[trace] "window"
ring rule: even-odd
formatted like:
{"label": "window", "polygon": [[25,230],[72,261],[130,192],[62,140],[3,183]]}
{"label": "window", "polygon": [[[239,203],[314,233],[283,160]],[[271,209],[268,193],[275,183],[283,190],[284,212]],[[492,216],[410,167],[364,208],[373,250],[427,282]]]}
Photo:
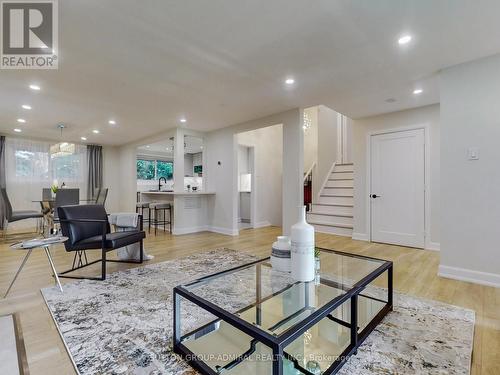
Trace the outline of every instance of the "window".
{"label": "window", "polygon": [[31,151],[23,149],[19,149],[14,151],[15,159],[15,173],[16,177],[23,178],[27,178],[48,179],[48,168],[49,162],[48,153],[45,152]]}
{"label": "window", "polygon": [[173,162],[169,161],[161,160],[137,159],[137,180],[157,180],[162,177],[166,178],[167,180],[171,180],[173,177]]}
{"label": "window", "polygon": [[138,159],[137,162],[137,179],[142,180],[151,180],[155,179],[155,161],[153,160],[148,160]]}
{"label": "window", "polygon": [[53,156],[50,155],[50,143],[25,140],[9,139],[7,160],[8,158],[10,179],[14,178],[27,181],[31,183],[35,181],[43,182],[51,184],[55,180],[68,184],[77,185],[84,184],[86,175],[86,146],[77,145],[74,154]]}
{"label": "window", "polygon": [[165,177],[168,181],[169,180],[173,178],[173,162],[169,162],[160,160],[157,160],[157,178]]}
{"label": "window", "polygon": [[80,168],[81,159],[74,155],[66,155],[62,156],[58,156],[51,158],[50,165],[51,165],[52,175],[57,177],[61,181],[73,180],[77,179],[79,174]]}
{"label": "window", "polygon": [[27,139],[6,137],[5,146],[5,172],[6,184],[9,198],[13,206],[27,209],[40,210],[40,205],[32,201],[42,199],[42,189],[49,188],[55,181],[60,186],[64,183],[67,187],[80,189],[80,198],[84,198],[86,194],[88,172],[87,167],[87,146],[76,144],[73,155],[51,155],[50,148],[55,143]]}

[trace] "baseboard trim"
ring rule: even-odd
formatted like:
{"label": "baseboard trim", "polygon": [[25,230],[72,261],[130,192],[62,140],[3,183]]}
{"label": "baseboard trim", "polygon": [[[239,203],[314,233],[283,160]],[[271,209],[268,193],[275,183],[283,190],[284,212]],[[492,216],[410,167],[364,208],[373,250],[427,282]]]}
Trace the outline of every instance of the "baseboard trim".
{"label": "baseboard trim", "polygon": [[357,233],[353,232],[352,235],[352,239],[355,240],[364,241],[369,242],[370,241],[369,237],[367,233]]}
{"label": "baseboard trim", "polygon": [[254,225],[253,226],[254,229],[263,228],[263,227],[267,227],[271,226],[271,223],[267,221],[261,221],[263,222],[259,222]]}
{"label": "baseboard trim", "polygon": [[235,236],[239,235],[239,230],[237,229],[225,228],[221,227],[211,226],[206,228],[208,229],[206,230],[217,233],[231,236]]}
{"label": "baseboard trim", "polygon": [[174,226],[172,233],[174,235],[181,235],[195,233],[199,232],[208,231],[210,230],[208,226],[200,226],[198,227],[176,228]]}
{"label": "baseboard trim", "polygon": [[438,276],[451,279],[462,281],[469,282],[482,285],[494,287],[500,287],[500,274],[496,274],[466,269],[455,267],[440,265],[438,271]]}
{"label": "baseboard trim", "polygon": [[195,233],[207,231],[227,235],[233,236],[237,236],[240,232],[237,230],[220,227],[210,226],[197,226],[199,227],[176,228],[174,226],[172,234],[175,235],[182,235]]}
{"label": "baseboard trim", "polygon": [[440,243],[436,242],[430,242],[426,245],[425,249],[428,250],[436,251],[440,251]]}

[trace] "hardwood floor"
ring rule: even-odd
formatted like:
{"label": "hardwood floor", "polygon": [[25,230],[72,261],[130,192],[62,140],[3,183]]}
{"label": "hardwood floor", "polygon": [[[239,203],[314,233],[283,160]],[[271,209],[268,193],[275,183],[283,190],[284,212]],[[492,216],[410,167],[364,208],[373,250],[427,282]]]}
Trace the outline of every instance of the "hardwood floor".
{"label": "hardwood floor", "polygon": [[[437,277],[437,270],[439,262],[439,253],[396,246],[354,241],[349,238],[323,234],[317,234],[317,245],[319,246],[391,260],[395,262],[394,281],[396,290],[407,294],[440,301],[476,310],[476,322],[472,374],[491,375],[500,373],[500,289],[476,285]],[[41,296],[40,288],[51,285],[53,281],[45,254],[41,251],[34,251],[8,297],[0,300],[0,315],[19,312],[24,336],[31,375],[46,374],[71,374],[75,373],[63,343]],[[184,256],[201,251],[221,247],[226,247],[251,253],[260,256],[269,256],[271,243],[281,231],[279,228],[269,227],[255,230],[250,229],[242,231],[240,236],[233,237],[210,233],[200,233],[191,235],[175,236],[164,234],[149,236],[145,246],[148,252],[155,256],[154,263]],[[3,294],[24,256],[24,251],[11,250],[6,243],[0,243],[0,294]],[[71,266],[72,254],[67,253],[59,246],[52,251],[56,268],[61,271]],[[109,272],[127,268],[135,265],[110,263],[108,267]],[[97,275],[100,268],[96,265],[85,271]],[[63,283],[72,282],[66,279]]]}

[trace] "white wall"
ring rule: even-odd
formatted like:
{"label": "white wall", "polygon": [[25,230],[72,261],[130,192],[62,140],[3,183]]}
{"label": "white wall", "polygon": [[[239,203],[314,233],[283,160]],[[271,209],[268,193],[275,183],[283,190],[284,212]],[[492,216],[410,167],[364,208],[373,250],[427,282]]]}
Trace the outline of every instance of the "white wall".
{"label": "white wall", "polygon": [[[485,284],[500,286],[500,256],[498,236],[500,225],[500,170],[499,166],[500,156],[500,54],[492,57],[453,67],[443,70],[441,74],[441,154],[442,158],[441,179],[442,186],[441,219],[441,259],[440,274],[454,278],[473,281]],[[468,160],[467,151],[471,146],[479,149],[480,159],[474,161]]]}
{"label": "white wall", "polygon": [[313,107],[304,109],[304,113],[308,115],[311,120],[311,126],[308,130],[304,135],[304,172],[306,172],[310,169],[314,162],[317,162],[318,156],[318,107]]}
{"label": "white wall", "polygon": [[339,114],[335,111],[325,106],[322,105],[317,107],[318,109],[318,138],[318,145],[317,147],[318,161],[316,170],[316,174],[313,174],[313,201],[315,201],[326,178],[334,162],[337,162],[337,127]]}
{"label": "white wall", "polygon": [[119,156],[119,147],[109,146],[103,146],[102,150],[103,154],[103,187],[108,188],[108,194],[106,202],[106,209],[108,213],[117,212],[121,210],[120,203],[120,181],[121,181],[119,165],[120,161]]}
{"label": "white wall", "polygon": [[429,126],[430,132],[429,136],[430,140],[430,181],[428,185],[430,189],[430,225],[428,230],[430,234],[430,241],[435,248],[439,247],[440,237],[440,227],[439,223],[440,215],[440,105],[433,105],[414,109],[365,118],[357,120],[352,120],[352,125],[354,174],[354,224],[353,237],[368,240],[368,233],[367,206],[369,190],[367,186],[367,157],[366,153],[367,143],[367,135],[372,132],[388,129],[415,126]]}
{"label": "white wall", "polygon": [[233,235],[238,233],[237,217],[238,213],[237,164],[237,143],[234,135],[242,132],[279,124],[283,124],[283,175],[282,204],[283,232],[288,234],[291,227],[299,218],[299,206],[303,205],[303,151],[302,110],[294,109],[285,112],[254,120],[222,129],[207,133],[205,142],[207,190],[216,192],[216,196],[210,202],[209,212],[213,230]]}
{"label": "white wall", "polygon": [[189,176],[187,177],[193,176],[193,154],[186,154],[188,153],[184,154],[184,176]]}
{"label": "white wall", "polygon": [[119,211],[124,212],[135,212],[137,187],[136,154],[137,150],[135,145],[125,145],[118,148],[118,158],[116,165],[114,165],[115,173],[119,173],[116,180],[117,187],[117,191],[119,191]]}
{"label": "white wall", "polygon": [[254,225],[259,226],[272,225],[281,226],[282,222],[282,186],[283,156],[283,136],[282,125],[277,125],[237,134],[237,141],[239,145],[253,146],[255,155],[254,178],[254,182],[255,190],[251,193],[254,194],[256,212],[255,221]]}

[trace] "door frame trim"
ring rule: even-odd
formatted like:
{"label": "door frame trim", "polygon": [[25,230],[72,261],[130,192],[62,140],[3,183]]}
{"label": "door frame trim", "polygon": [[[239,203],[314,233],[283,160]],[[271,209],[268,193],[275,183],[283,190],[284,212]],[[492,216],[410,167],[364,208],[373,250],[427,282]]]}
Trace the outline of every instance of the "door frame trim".
{"label": "door frame trim", "polygon": [[[251,158],[252,165],[251,176],[250,211],[250,225],[252,229],[260,228],[262,223],[257,223],[257,207],[256,192],[257,188],[256,179],[256,172],[257,167],[256,162],[256,149],[255,145],[248,144],[244,143],[238,143],[236,138],[236,147],[241,146],[248,148],[249,155],[248,156],[248,162]],[[236,171],[237,180],[236,189],[238,196],[237,203],[240,204],[240,198],[238,189],[239,183],[239,178],[238,171]],[[236,160],[237,170],[238,168],[239,154],[237,149]],[[237,228],[239,234],[241,230],[237,222]]]}
{"label": "door frame trim", "polygon": [[371,199],[369,196],[371,193],[371,172],[372,166],[371,161],[371,142],[372,136],[416,130],[424,129],[424,143],[425,141],[424,151],[424,229],[425,234],[424,249],[432,248],[432,243],[430,234],[431,222],[430,200],[431,198],[430,175],[430,125],[426,123],[424,124],[420,124],[395,128],[381,129],[376,131],[368,132],[366,135],[366,182],[365,189],[366,195],[365,199],[366,209],[366,219],[367,236],[369,241],[372,241]]}

